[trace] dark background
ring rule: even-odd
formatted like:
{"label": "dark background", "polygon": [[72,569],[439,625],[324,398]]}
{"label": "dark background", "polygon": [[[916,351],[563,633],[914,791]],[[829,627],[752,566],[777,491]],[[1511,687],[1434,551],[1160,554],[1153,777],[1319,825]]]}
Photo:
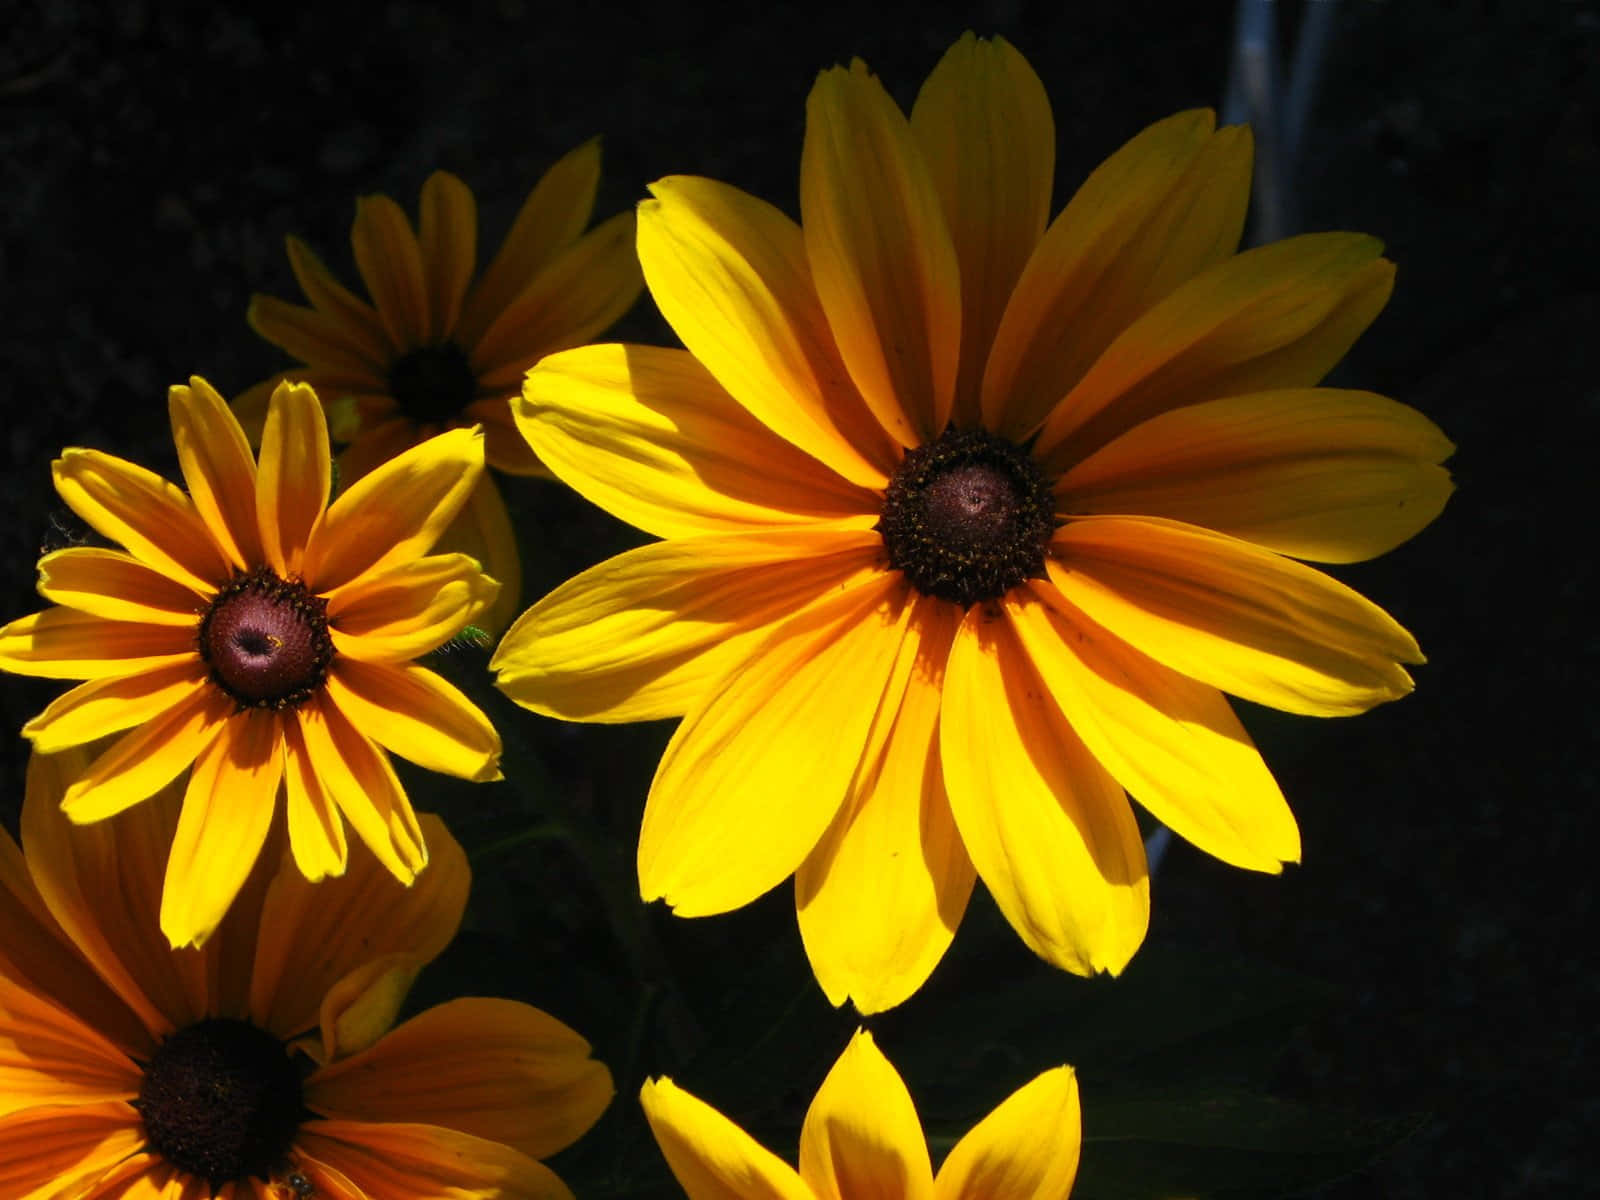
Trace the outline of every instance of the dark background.
{"label": "dark background", "polygon": [[[1543,1196],[1593,1192],[1587,1137],[1600,1120],[1591,925],[1595,900],[1593,447],[1600,405],[1600,285],[1596,285],[1600,5],[1589,0],[1346,2],[1297,181],[1304,229],[1356,229],[1382,236],[1400,269],[1394,300],[1335,377],[1416,404],[1456,439],[1459,492],[1436,525],[1386,559],[1337,572],[1401,618],[1430,654],[1413,697],[1350,721],[1244,714],[1303,823],[1305,864],[1276,879],[1236,872],[1177,844],[1156,882],[1152,938],[1124,982],[1082,984],[1034,964],[978,896],[954,952],[924,992],[873,1026],[941,1142],[1039,1070],[1068,1058],[1082,1067],[1088,1135],[1081,1192],[1103,1195],[1297,1191],[1334,1197]],[[1232,5],[1038,2],[751,5],[732,24],[693,6],[373,3],[356,7],[0,2],[0,506],[0,619],[34,611],[33,561],[78,535],[49,488],[48,462],[66,444],[101,447],[172,473],[165,388],[198,372],[232,395],[283,364],[243,323],[253,290],[298,300],[281,241],[296,231],[353,280],[347,233],[356,195],[384,190],[413,212],[420,182],[438,166],[460,173],[480,198],[480,254],[492,248],[541,170],[589,135],[606,137],[599,217],[624,209],[663,173],[705,173],[794,210],[805,95],[818,69],[862,55],[904,106],[946,46],[966,28],[1011,39],[1045,79],[1058,123],[1058,209],[1085,172],[1151,120],[1222,97]],[[857,1019],[829,1009],[806,974],[787,887],[733,916],[686,923],[627,901],[628,871],[643,792],[668,728],[571,728],[498,707],[518,785],[453,788],[407,776],[476,854],[477,888],[466,931],[422,985],[422,998],[493,989],[541,1003],[586,1033],[619,1076],[619,1098],[600,1130],[555,1164],[581,1194],[643,1195],[663,1178],[633,1101],[641,1072],[666,1070],[792,1161],[797,1118]],[[638,537],[547,484],[508,488],[524,523],[530,596]],[[5,678],[3,723],[15,729],[59,688]],[[0,808],[13,829],[25,746],[10,743]],[[619,331],[634,341],[671,339],[645,298]],[[462,651],[440,665],[464,686],[481,688],[482,662]],[[1151,1131],[1217,1114],[1205,1133]]]}

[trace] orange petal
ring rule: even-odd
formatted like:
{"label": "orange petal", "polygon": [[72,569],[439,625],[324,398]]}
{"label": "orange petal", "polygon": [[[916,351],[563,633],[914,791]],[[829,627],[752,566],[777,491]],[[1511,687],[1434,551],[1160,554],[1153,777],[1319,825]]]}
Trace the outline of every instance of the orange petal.
{"label": "orange petal", "polygon": [[303,292],[312,305],[338,326],[340,334],[363,362],[381,370],[393,355],[395,348],[387,341],[382,322],[374,308],[342,286],[316,254],[300,239],[289,235],[285,242],[292,271]]}
{"label": "orange petal", "polygon": [[1048,468],[1060,471],[1144,420],[1184,406],[1255,391],[1315,385],[1334,366],[1386,303],[1393,285],[1394,265],[1380,256],[1382,245],[1375,238],[1347,233],[1306,234],[1248,251],[1219,263],[1178,287],[1120,334],[1049,416],[1035,445],[1034,455]]}
{"label": "orange petal", "polygon": [[572,1194],[552,1171],[511,1147],[433,1125],[405,1123],[380,1124],[339,1120],[310,1120],[302,1126],[296,1142],[304,1154],[336,1170],[368,1196],[410,1200],[438,1197],[515,1197],[519,1200],[573,1200]]}
{"label": "orange petal", "polygon": [[961,350],[955,409],[956,424],[971,426],[980,423],[979,388],[995,332],[1017,280],[1046,227],[1054,177],[1055,131],[1050,105],[1042,83],[1027,61],[1004,38],[980,39],[968,31],[945,54],[921,87],[909,121],[950,229],[959,264],[961,291]]}
{"label": "orange petal", "polygon": [[139,1095],[141,1070],[122,1048],[74,1014],[37,992],[33,986],[0,972],[0,1122],[10,1114],[36,1106],[93,1104],[104,1101],[131,1101]]}
{"label": "orange petal", "polygon": [[321,1000],[334,983],[366,963],[390,955],[405,954],[424,964],[438,955],[455,935],[465,907],[471,875],[463,850],[436,816],[424,813],[418,818],[430,851],[430,864],[409,887],[397,882],[374,855],[359,853],[351,857],[346,874],[313,883],[294,870],[280,870],[269,886],[261,915],[251,980],[250,1013],[252,1021],[287,1040],[314,1028]]}
{"label": "orange petal", "polygon": [[64,1106],[39,1106],[0,1119],[0,1194],[18,1200],[54,1200],[58,1197],[90,1195],[92,1183],[144,1146],[145,1136],[138,1112],[124,1101]]}
{"label": "orange petal", "polygon": [[1372,393],[1325,388],[1260,392],[1214,400],[1165,413],[1141,423],[1074,466],[1055,486],[1058,511],[1063,514],[1136,514],[1175,519],[1242,538],[1295,557],[1334,563],[1360,561],[1387,552],[1425,527],[1441,511],[1453,488],[1449,472],[1440,466],[1455,447],[1431,421],[1412,408]]}
{"label": "orange petal", "polygon": [[594,137],[567,154],[546,171],[525,201],[498,251],[464,302],[456,330],[457,340],[466,348],[475,345],[485,329],[523,288],[552,260],[558,251],[577,240],[592,215],[600,168],[600,139]]}
{"label": "orange petal", "polygon": [[282,350],[291,357],[309,365],[346,374],[361,375],[381,373],[383,360],[374,358],[372,344],[358,327],[315,308],[290,303],[269,295],[257,293],[252,296],[246,312],[247,321],[256,333]]}
{"label": "orange petal", "polygon": [[418,238],[428,295],[429,328],[427,341],[436,343],[450,336],[454,328],[466,291],[476,267],[476,206],[472,193],[462,181],[448,172],[435,171],[421,189]]}
{"label": "orange petal", "polygon": [[515,391],[524,372],[545,355],[580,345],[610,326],[632,306],[644,286],[634,246],[636,221],[632,212],[624,212],[601,224],[564,250],[533,278],[494,320],[471,351],[471,362],[481,389],[492,393]]}
{"label": "orange petal", "polygon": [[821,72],[809,95],[801,167],[800,207],[807,255],[817,292],[844,362],[871,411],[891,437],[907,448],[930,441],[943,430],[951,414],[962,336],[961,281],[954,243],[935,187],[904,115],[864,64],[856,59],[848,70],[836,68]]}
{"label": "orange petal", "polygon": [[985,425],[1018,442],[1031,435],[1102,353],[1131,323],[1185,280],[1234,253],[1240,238],[1250,186],[1251,136],[1246,126],[1216,130],[1211,110],[1191,110],[1157,122],[1132,139],[1092,173],[1046,231],[1019,277],[996,334],[982,385]]}
{"label": "orange petal", "polygon": [[169,411],[176,449],[192,503],[234,567],[243,570],[261,562],[261,548],[257,528],[255,487],[256,465],[243,429],[221,396],[204,379],[192,377],[189,385],[169,388]]}
{"label": "orange petal", "polygon": [[411,226],[402,209],[388,196],[370,195],[359,198],[351,235],[357,267],[393,345],[403,352],[425,344],[430,323],[428,297],[420,251]]}
{"label": "orange petal", "polygon": [[436,1005],[394,1029],[366,1051],[323,1067],[307,1081],[306,1104],[320,1116],[370,1122],[419,1121],[509,1145],[532,1157],[543,1158],[573,1143],[596,1122],[615,1091],[607,1068],[590,1057],[590,1044],[567,1026],[530,1005],[500,999],[468,998]]}

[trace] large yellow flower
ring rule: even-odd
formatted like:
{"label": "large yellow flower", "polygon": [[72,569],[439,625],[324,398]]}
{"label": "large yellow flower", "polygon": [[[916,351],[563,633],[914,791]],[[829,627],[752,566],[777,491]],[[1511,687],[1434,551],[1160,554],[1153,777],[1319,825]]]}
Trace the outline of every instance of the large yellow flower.
{"label": "large yellow flower", "polygon": [[[406,448],[446,428],[480,425],[486,430],[486,463],[496,470],[525,476],[544,472],[513,426],[508,403],[527,369],[546,354],[588,342],[630,308],[642,290],[631,211],[584,232],[592,215],[600,168],[600,144],[595,138],[562,158],[537,182],[492,261],[477,280],[477,213],[472,192],[446,171],[433,174],[422,187],[417,230],[387,195],[360,198],[351,234],[356,264],[372,303],[347,291],[308,247],[296,237],[286,239],[290,263],[311,308],[257,294],[249,307],[249,321],[259,334],[305,364],[247,390],[236,403],[247,429],[257,428],[271,389],[283,378],[306,381],[328,402],[334,439],[351,443],[338,460],[346,481],[359,478]],[[494,477],[486,472],[440,546],[476,556],[502,585],[502,596],[482,621],[498,633],[519,607],[521,568],[512,526]]]}
{"label": "large yellow flower", "polygon": [[53,466],[56,490],[74,513],[125,550],[75,546],[41,558],[39,592],[58,605],[0,628],[0,669],[85,682],[64,694],[23,727],[36,749],[45,753],[121,735],[64,794],[63,808],[75,822],[102,820],[150,796],[193,764],[167,871],[160,925],[175,946],[203,940],[222,918],[264,844],[282,785],[294,858],[308,880],[342,873],[347,860],[344,820],[397,878],[408,883],[427,863],[426,841],[385,749],[431,769],[474,780],[499,778],[500,738],[483,714],[444,679],[411,661],[451,638],[494,600],[497,585],[465,554],[427,556],[430,547],[462,506],[483,471],[482,432],[471,428],[445,433],[391,460],[328,504],[332,465],[322,407],[310,387],[279,385],[267,414],[258,468],[239,424],[217,392],[199,378],[171,390],[169,409],[187,493],[141,467],[98,451],[68,448]]}
{"label": "large yellow flower", "polygon": [[545,360],[530,374],[516,417],[536,453],[564,480],[608,511],[665,540],[615,557],[560,587],[521,617],[492,660],[505,692],[534,711],[576,720],[623,721],[685,715],[658,768],[644,814],[637,859],[642,892],[692,916],[733,910],[795,874],[800,931],[829,999],[877,1011],[913,993],[947,948],[977,873],[1026,944],[1077,973],[1121,969],[1143,939],[1148,913],[1147,863],[1125,790],[1185,839],[1233,865],[1272,872],[1301,853],[1294,817],[1221,691],[1298,713],[1343,715],[1407,693],[1416,641],[1380,608],[1295,558],[1347,563],[1384,552],[1428,524],[1449,495],[1448,440],[1418,412],[1372,393],[1313,388],[1386,302],[1394,272],[1371,237],[1313,234],[1236,255],[1251,173],[1249,132],[1189,111],[1151,126],[1100,166],[1048,225],[1055,133],[1040,81],[1012,46],[963,37],[922,86],[909,122],[863,64],[822,72],[810,95],[801,171],[801,223],[733,188],[703,178],[667,177],[640,208],[639,252],[651,294],[688,349],[586,346]]}
{"label": "large yellow flower", "polygon": [[662,1153],[690,1200],[996,1200],[1065,1200],[1071,1190],[1080,1157],[1081,1115],[1075,1073],[1065,1065],[1045,1072],[1012,1094],[953,1146],[935,1176],[914,1103],[902,1079],[865,1031],[858,1031],[813,1098],[801,1131],[798,1172],[756,1142],[732,1121],[665,1078],[646,1082],[640,1097]]}
{"label": "large yellow flower", "polygon": [[410,890],[398,886],[370,857],[353,863],[343,878],[312,885],[291,864],[278,835],[215,936],[201,949],[170,949],[157,926],[163,855],[179,820],[177,787],[101,825],[75,826],[60,812],[60,797],[84,763],[78,751],[31,761],[22,824],[23,848],[0,830],[0,1194],[15,1200],[207,1200],[431,1200],[443,1196],[489,1200],[571,1197],[560,1180],[537,1160],[573,1142],[599,1117],[613,1093],[609,1073],[574,1031],[529,1005],[488,998],[454,999],[391,1028],[411,979],[454,937],[466,900],[470,877],[464,853],[436,817],[421,818],[434,850],[433,866]]}

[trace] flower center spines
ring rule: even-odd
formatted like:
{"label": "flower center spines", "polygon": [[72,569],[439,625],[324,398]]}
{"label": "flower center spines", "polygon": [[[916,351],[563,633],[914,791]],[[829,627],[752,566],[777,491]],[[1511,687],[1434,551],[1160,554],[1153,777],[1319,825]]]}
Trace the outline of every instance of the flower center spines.
{"label": "flower center spines", "polygon": [[213,681],[241,710],[251,708],[280,710],[300,706],[322,690],[334,653],[324,598],[313,594],[300,579],[283,579],[265,565],[239,574],[216,595],[198,625],[198,648]]}

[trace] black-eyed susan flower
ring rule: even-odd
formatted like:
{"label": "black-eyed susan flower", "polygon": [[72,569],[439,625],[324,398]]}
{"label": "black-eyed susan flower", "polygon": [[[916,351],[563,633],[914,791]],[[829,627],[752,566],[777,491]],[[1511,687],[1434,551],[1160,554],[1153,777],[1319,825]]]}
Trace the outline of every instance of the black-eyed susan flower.
{"label": "black-eyed susan flower", "polygon": [[637,853],[642,893],[692,917],[741,907],[793,874],[802,939],[825,993],[869,1012],[898,1003],[921,985],[948,945],[978,875],[1026,944],[1076,973],[1120,970],[1142,941],[1148,922],[1147,861],[1125,792],[1195,846],[1240,867],[1272,872],[1300,855],[1297,823],[1223,692],[1308,715],[1350,714],[1409,692],[1417,642],[1383,610],[1297,558],[1342,563],[1381,554],[1427,525],[1447,499],[1449,441],[1418,412],[1372,393],[1314,387],[1387,301],[1394,270],[1371,237],[1316,233],[1236,255],[1250,179],[1250,134],[1196,110],[1154,124],[1100,166],[1051,222],[1054,128],[1042,84],[1012,46],[964,37],[938,63],[907,119],[861,63],[823,72],[809,96],[798,223],[740,190],[703,178],[663,178],[639,212],[639,250],[648,288],[688,350],[593,345],[548,358],[530,373],[516,419],[532,447],[560,478],[610,512],[663,539],[594,567],[540,601],[508,632],[493,661],[502,688],[525,707],[569,720],[624,721],[684,715],[652,781]]}
{"label": "black-eyed susan flower", "polygon": [[[310,308],[257,294],[247,314],[256,332],[304,364],[250,389],[235,403],[248,430],[257,425],[275,382],[285,378],[309,382],[328,405],[334,440],[349,443],[338,461],[345,480],[358,479],[392,456],[444,429],[481,424],[486,432],[486,460],[492,469],[520,476],[544,472],[512,423],[509,406],[526,370],[546,354],[587,342],[621,316],[637,298],[643,285],[633,247],[634,215],[622,213],[589,230],[601,164],[597,138],[566,155],[544,175],[526,200],[495,257],[477,279],[477,213],[473,194],[456,176],[438,171],[423,184],[416,230],[393,199],[379,194],[359,199],[352,234],[355,262],[371,303],[347,291],[308,247],[294,236],[286,239],[290,263]],[[497,633],[504,628],[519,605],[521,569],[511,522],[492,473],[485,473],[440,545],[475,556],[502,585],[501,597],[482,622]]]}
{"label": "black-eyed susan flower", "polygon": [[935,1175],[917,1112],[904,1082],[865,1030],[856,1034],[817,1091],[801,1129],[798,1171],[764,1148],[734,1122],[665,1078],[647,1081],[640,1094],[645,1113],[667,1162],[690,1200],[871,1200],[882,1196],[912,1200],[993,1200],[997,1197],[1064,1200],[1071,1190],[1080,1157],[1081,1119],[1077,1082],[1070,1066],[1048,1070],[1012,1094],[954,1145]]}
{"label": "black-eyed susan flower", "polygon": [[408,883],[427,862],[425,838],[388,756],[390,750],[426,768],[474,780],[499,778],[500,741],[492,725],[456,688],[412,660],[446,642],[493,601],[497,585],[467,555],[427,553],[476,485],[483,468],[482,431],[455,429],[404,452],[330,500],[330,451],[322,407],[309,386],[279,385],[266,417],[258,465],[233,414],[211,386],[198,378],[170,392],[170,417],[187,493],[144,468],[95,450],[68,448],[52,466],[57,493],[94,531],[124,548],[74,547],[48,554],[39,561],[39,592],[56,606],[0,628],[0,669],[82,681],[23,726],[35,749],[47,753],[118,735],[64,795],[63,808],[75,822],[97,822],[145,799],[192,766],[169,863],[160,924],[175,946],[202,941],[218,923],[249,872],[269,831],[281,785],[294,859],[309,880],[342,873],[347,861],[345,822],[397,878]]}
{"label": "black-eyed susan flower", "polygon": [[465,854],[436,817],[422,816],[434,863],[412,888],[401,888],[371,857],[353,861],[344,877],[313,886],[297,871],[278,835],[215,936],[199,949],[171,949],[158,926],[164,853],[180,820],[176,786],[99,826],[74,826],[59,809],[84,757],[71,751],[30,761],[21,847],[0,829],[0,1194],[19,1200],[131,1200],[134,1196],[174,1200],[525,1200],[572,1195],[540,1160],[576,1140],[599,1117],[613,1093],[609,1073],[574,1030],[529,1005],[484,997],[450,1000],[394,1027],[398,1007],[415,975],[455,936],[470,885]]}

